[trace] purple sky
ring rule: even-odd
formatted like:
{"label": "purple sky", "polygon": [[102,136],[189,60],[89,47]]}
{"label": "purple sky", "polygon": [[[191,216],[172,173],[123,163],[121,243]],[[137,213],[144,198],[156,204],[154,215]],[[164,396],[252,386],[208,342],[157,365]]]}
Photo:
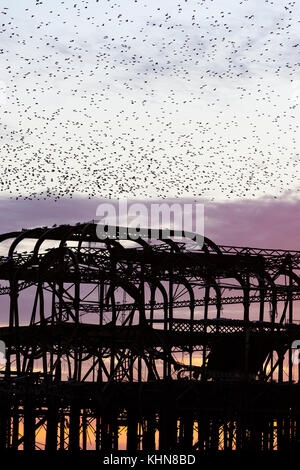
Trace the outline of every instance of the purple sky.
{"label": "purple sky", "polygon": [[[300,212],[300,200],[293,198],[288,193],[283,197],[276,199],[267,197],[254,201],[245,200],[237,202],[215,203],[205,202],[205,235],[218,244],[267,248],[292,249],[299,250],[300,220],[298,216]],[[96,218],[96,209],[103,200],[99,199],[70,198],[62,198],[56,202],[50,199],[44,200],[17,200],[0,198],[0,205],[2,216],[1,233],[39,226],[67,223],[85,222]],[[22,321],[26,321],[32,306],[32,293],[29,288],[22,296],[22,303],[27,312]],[[7,324],[8,296],[1,296],[2,314],[0,318],[0,323]],[[236,308],[231,308],[231,314],[236,313]],[[149,205],[149,199],[145,202]]]}
{"label": "purple sky", "polygon": [[[299,249],[300,220],[298,216],[300,212],[300,200],[292,197],[288,194],[278,199],[265,197],[255,201],[247,200],[235,202],[215,203],[202,201],[205,205],[205,235],[217,243],[225,245],[236,245],[268,248]],[[0,205],[2,216],[1,233],[5,232],[38,226],[68,223],[84,222],[96,218],[96,209],[101,200],[97,199],[77,198],[62,198],[56,202],[50,199],[46,200],[17,200],[1,198]]]}

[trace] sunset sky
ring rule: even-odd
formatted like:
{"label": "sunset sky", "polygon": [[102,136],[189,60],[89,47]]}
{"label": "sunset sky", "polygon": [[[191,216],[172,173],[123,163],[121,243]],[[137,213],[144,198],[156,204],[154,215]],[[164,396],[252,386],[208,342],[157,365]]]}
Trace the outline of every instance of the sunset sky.
{"label": "sunset sky", "polygon": [[[219,245],[300,250],[300,36],[300,1],[278,0],[0,0],[0,234],[29,228],[97,221],[98,205],[123,201],[142,203],[149,211],[153,203],[204,205],[204,227],[190,210],[190,220],[202,227],[200,233]],[[35,415],[37,448],[43,449],[48,427],[50,450],[53,443],[51,419],[58,405],[66,418],[57,429],[60,438],[77,447],[71,424],[76,431],[76,413],[89,406],[90,425],[97,426],[93,413],[101,413],[101,451],[105,450],[105,432],[116,433],[108,418],[119,413],[116,399],[122,391],[106,388],[114,381],[140,381],[138,399],[120,411],[119,449],[133,448],[131,428],[139,418],[137,437],[149,449],[153,426],[157,448],[163,449],[166,416],[177,433],[179,408],[192,387],[176,389],[176,406],[168,411],[169,394],[157,413],[153,392],[150,406],[141,382],[152,382],[154,365],[173,396],[169,378],[199,379],[201,366],[201,380],[217,381],[216,396],[212,387],[212,400],[219,401],[221,378],[246,381],[252,374],[250,357],[256,340],[259,348],[254,360],[267,353],[258,333],[269,331],[263,322],[253,328],[248,321],[300,322],[299,299],[292,308],[294,289],[289,258],[277,271],[268,265],[265,272],[260,261],[249,265],[247,257],[191,256],[145,250],[140,257],[117,258],[110,250],[97,252],[88,238],[83,238],[82,257],[67,249],[51,251],[49,258],[27,255],[36,240],[24,239],[16,248],[25,255],[15,262],[6,258],[12,238],[0,242],[2,277],[0,281],[0,327],[10,325],[8,338],[23,347],[28,361],[21,368],[8,347],[13,371],[20,373],[13,388],[18,407],[9,405],[14,415],[11,421],[1,414],[1,435],[7,439],[6,425],[22,447],[23,423],[13,429],[24,410],[25,427],[34,400],[21,398],[17,385],[26,373],[48,370],[38,378],[38,408]],[[232,437],[235,450],[245,438],[246,449],[270,446],[280,447],[290,429],[291,450],[298,416],[290,405],[288,421],[280,408],[266,412],[264,425],[259,407],[259,427],[255,428],[255,400],[250,400],[253,417],[248,421],[246,392],[233,415],[225,386],[226,410],[220,414],[216,403],[206,405],[210,411],[191,413],[192,405],[182,407],[179,442],[188,443],[189,425],[194,444],[207,438],[205,450],[214,448],[217,435],[221,450]],[[284,347],[272,325],[268,346],[273,355],[265,370],[268,374],[285,350],[288,336],[284,332]],[[38,338],[37,330],[17,329],[30,323],[41,324],[42,338],[26,347],[26,331]],[[98,381],[98,388],[91,388],[94,399],[80,403],[81,389],[88,398],[89,387],[80,388],[76,380]],[[41,240],[40,253],[59,245],[59,240]],[[284,381],[291,380],[291,355],[283,365]],[[148,326],[165,330],[155,334],[161,342],[153,342]],[[98,367],[111,375],[103,388]],[[95,449],[95,432],[89,432],[87,448]],[[70,383],[70,388],[59,388],[59,374]],[[88,330],[77,328],[78,322],[89,323]],[[77,399],[66,408],[73,389]],[[63,329],[74,318],[76,329]],[[184,269],[204,264],[192,274]],[[245,330],[234,322],[245,318]],[[59,334],[56,346],[50,346],[55,333]],[[274,301],[275,283],[281,297]],[[7,367],[3,353],[0,373]],[[30,433],[23,446],[31,448]],[[222,359],[214,371],[213,358]],[[82,362],[71,371],[72,360]],[[172,269],[178,258],[181,271]],[[71,422],[69,438],[63,432]],[[109,335],[114,339],[110,350],[107,341]],[[55,400],[66,390],[65,400]],[[40,399],[45,389],[47,393],[45,402]],[[194,331],[199,341],[190,340]],[[220,335],[224,323],[224,343]],[[249,293],[260,293],[249,300]],[[84,331],[91,335],[84,342]],[[102,329],[89,328],[97,323]],[[40,420],[49,403],[48,413]],[[97,341],[91,334],[97,331]]]}
{"label": "sunset sky", "polygon": [[245,0],[239,2],[215,0],[186,1],[126,0],[118,3],[108,0],[73,1],[50,0],[6,1],[1,2],[0,39],[0,116],[1,176],[0,199],[3,232],[32,226],[79,222],[95,219],[97,205],[107,199],[132,198],[148,201],[177,199],[205,203],[205,235],[222,244],[298,248],[299,176],[299,102],[300,93],[298,36],[300,5],[296,2]]}
{"label": "sunset sky", "polygon": [[[300,199],[287,193],[285,196],[275,200],[271,197],[267,197],[256,200],[245,200],[226,202],[219,202],[199,201],[204,203],[205,220],[203,233],[217,243],[224,245],[230,245],[288,249],[299,250],[300,246],[299,234],[300,230],[300,219],[297,215],[300,211]],[[99,199],[89,200],[85,198],[62,198],[54,203],[52,199],[27,201],[0,198],[0,209],[2,216],[2,232],[6,232],[39,226],[68,223],[72,224],[96,219],[96,211],[98,206],[103,200]],[[145,204],[149,207],[149,200],[144,200]],[[175,200],[167,200],[171,204]]]}

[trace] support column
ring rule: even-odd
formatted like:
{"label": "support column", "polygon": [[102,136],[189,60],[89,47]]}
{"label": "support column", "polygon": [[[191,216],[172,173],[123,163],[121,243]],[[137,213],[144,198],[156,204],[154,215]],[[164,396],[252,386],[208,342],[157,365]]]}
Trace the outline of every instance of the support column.
{"label": "support column", "polygon": [[155,450],[155,428],[156,422],[154,413],[148,413],[145,419],[145,427],[143,435],[143,440],[142,444],[143,446],[143,450]]}
{"label": "support column", "polygon": [[55,453],[57,449],[57,440],[58,418],[58,409],[56,403],[52,400],[48,400],[47,420],[46,443],[45,447],[47,452],[50,453]]}
{"label": "support column", "polygon": [[1,394],[0,398],[1,402],[0,415],[0,451],[4,450],[8,447],[9,441],[9,416],[10,406],[7,397],[2,394]]}
{"label": "support column", "polygon": [[138,423],[136,411],[137,410],[129,408],[127,411],[127,448],[126,450],[134,452],[137,450],[138,444],[138,439],[137,435],[138,429]]}
{"label": "support column", "polygon": [[24,403],[24,452],[31,452],[35,450],[35,411],[33,399],[31,396],[27,396]]}
{"label": "support column", "polygon": [[70,406],[70,419],[69,440],[69,451],[73,453],[79,452],[80,448],[79,440],[80,428],[80,409],[78,403],[75,401],[73,401]]}
{"label": "support column", "polygon": [[161,410],[160,414],[159,427],[159,450],[168,450],[176,448],[177,444],[177,417],[173,410],[169,408],[170,409],[165,409]]}

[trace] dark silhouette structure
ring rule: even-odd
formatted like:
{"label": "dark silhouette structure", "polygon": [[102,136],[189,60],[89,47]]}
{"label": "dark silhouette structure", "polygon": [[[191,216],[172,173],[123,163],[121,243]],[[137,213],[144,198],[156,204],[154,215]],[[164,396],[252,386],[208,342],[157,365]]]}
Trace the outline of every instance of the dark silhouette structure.
{"label": "dark silhouette structure", "polygon": [[300,252],[216,245],[205,237],[202,249],[198,251],[172,236],[168,239],[147,240],[121,241],[117,227],[116,239],[99,240],[94,222],[69,226],[45,227],[0,235],[0,246],[8,246],[8,255],[1,258],[0,263],[3,324],[4,312],[8,312],[7,325],[0,328],[0,339],[5,342],[7,362],[1,371],[0,450],[74,453],[87,450],[103,452],[124,448],[129,450],[196,451],[201,453],[229,451],[246,451],[265,452],[300,449],[300,401],[299,368],[293,359],[292,342],[300,338],[300,327],[297,323],[297,303],[300,299]]}

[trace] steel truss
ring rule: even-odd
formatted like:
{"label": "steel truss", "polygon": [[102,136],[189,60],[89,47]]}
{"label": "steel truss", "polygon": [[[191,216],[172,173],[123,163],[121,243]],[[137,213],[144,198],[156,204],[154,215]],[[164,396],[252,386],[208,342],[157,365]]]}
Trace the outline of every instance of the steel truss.
{"label": "steel truss", "polygon": [[72,453],[91,449],[100,452],[125,448],[131,451],[148,450],[243,451],[297,450],[300,444],[300,366],[293,364],[292,342],[300,338],[298,303],[300,299],[300,252],[296,251],[220,246],[204,237],[202,248],[179,241],[175,231],[166,239],[161,232],[155,241],[149,236],[130,241],[122,241],[124,230],[117,227],[115,239],[99,240],[95,223],[43,227],[0,235],[0,246],[9,244],[8,253],[0,258],[0,294],[9,299],[7,325],[0,328],[0,339],[5,342],[7,361],[1,372],[0,450],[31,451],[40,449],[54,453],[59,451]]}

